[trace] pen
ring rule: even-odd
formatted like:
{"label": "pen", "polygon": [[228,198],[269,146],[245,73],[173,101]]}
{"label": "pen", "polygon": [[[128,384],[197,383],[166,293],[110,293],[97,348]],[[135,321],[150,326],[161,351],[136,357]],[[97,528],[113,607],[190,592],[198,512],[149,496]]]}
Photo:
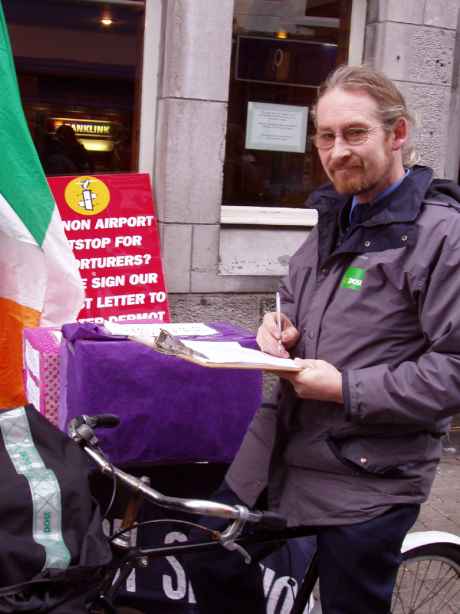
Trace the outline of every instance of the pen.
{"label": "pen", "polygon": [[278,344],[280,352],[283,348],[283,345],[281,339],[282,330],[281,315],[281,302],[280,293],[276,291],[276,296],[275,300],[276,304],[276,316],[279,335],[279,336]]}

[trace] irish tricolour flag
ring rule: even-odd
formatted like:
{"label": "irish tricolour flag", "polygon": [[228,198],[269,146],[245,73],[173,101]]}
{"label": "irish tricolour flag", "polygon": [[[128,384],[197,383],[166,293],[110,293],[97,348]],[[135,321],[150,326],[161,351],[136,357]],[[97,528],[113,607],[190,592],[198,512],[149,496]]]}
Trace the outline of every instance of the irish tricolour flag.
{"label": "irish tricolour flag", "polygon": [[21,104],[12,55],[3,10],[0,3],[0,262],[0,409],[19,406],[25,402],[22,381],[22,330],[25,326],[48,325],[58,325],[75,318],[83,303],[83,289],[76,262],[64,234],[61,221],[29,132]]}

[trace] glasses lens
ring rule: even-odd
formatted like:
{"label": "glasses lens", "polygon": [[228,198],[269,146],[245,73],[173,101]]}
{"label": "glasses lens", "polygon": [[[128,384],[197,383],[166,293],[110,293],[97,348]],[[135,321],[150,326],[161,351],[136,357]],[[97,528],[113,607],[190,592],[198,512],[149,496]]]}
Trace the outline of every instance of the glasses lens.
{"label": "glasses lens", "polygon": [[353,145],[358,145],[364,143],[367,139],[369,134],[369,130],[365,128],[348,128],[344,130],[344,139],[348,144]]}
{"label": "glasses lens", "polygon": [[[349,145],[359,145],[364,143],[368,140],[370,132],[376,128],[351,127],[344,129],[342,136],[343,140]],[[313,142],[318,149],[330,149],[334,146],[336,135],[332,132],[319,132],[314,135]]]}
{"label": "glasses lens", "polygon": [[325,133],[318,133],[314,136],[313,141],[318,149],[327,149],[332,148],[335,140],[335,133],[323,132]]}

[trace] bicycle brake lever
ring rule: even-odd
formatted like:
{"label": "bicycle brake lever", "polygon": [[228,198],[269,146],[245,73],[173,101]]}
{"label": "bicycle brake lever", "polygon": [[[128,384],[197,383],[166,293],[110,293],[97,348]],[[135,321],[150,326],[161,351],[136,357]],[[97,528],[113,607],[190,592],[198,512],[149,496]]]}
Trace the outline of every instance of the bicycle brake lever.
{"label": "bicycle brake lever", "polygon": [[240,514],[239,518],[235,519],[221,534],[221,539],[219,540],[223,543],[229,541],[233,541],[240,536],[247,521],[248,515],[248,510],[243,506],[238,505],[234,507],[237,508]]}
{"label": "bicycle brake lever", "polygon": [[230,540],[231,541],[221,542],[223,547],[230,551],[235,551],[239,553],[243,557],[245,564],[250,564],[252,560],[252,558],[250,554],[240,545]]}
{"label": "bicycle brake lever", "polygon": [[237,505],[236,507],[240,514],[240,518],[236,519],[221,535],[220,542],[224,548],[230,551],[235,551],[241,554],[246,564],[250,564],[252,559],[249,553],[240,545],[235,542],[235,541],[241,534],[249,516],[249,510],[244,506]]}

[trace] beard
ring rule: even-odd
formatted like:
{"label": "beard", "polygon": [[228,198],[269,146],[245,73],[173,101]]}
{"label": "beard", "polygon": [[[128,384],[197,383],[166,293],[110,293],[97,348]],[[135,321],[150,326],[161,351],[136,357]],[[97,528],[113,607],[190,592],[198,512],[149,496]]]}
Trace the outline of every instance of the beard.
{"label": "beard", "polygon": [[328,174],[338,194],[355,195],[371,192],[384,182],[390,171],[391,163],[390,157],[386,157],[384,168],[376,169],[369,168],[364,160],[357,158],[353,159],[341,164],[337,164],[329,169]]}
{"label": "beard", "polygon": [[367,191],[373,187],[374,182],[369,180],[366,176],[364,169],[356,166],[344,169],[338,169],[332,172],[330,177],[335,188],[339,194],[358,194]]}

